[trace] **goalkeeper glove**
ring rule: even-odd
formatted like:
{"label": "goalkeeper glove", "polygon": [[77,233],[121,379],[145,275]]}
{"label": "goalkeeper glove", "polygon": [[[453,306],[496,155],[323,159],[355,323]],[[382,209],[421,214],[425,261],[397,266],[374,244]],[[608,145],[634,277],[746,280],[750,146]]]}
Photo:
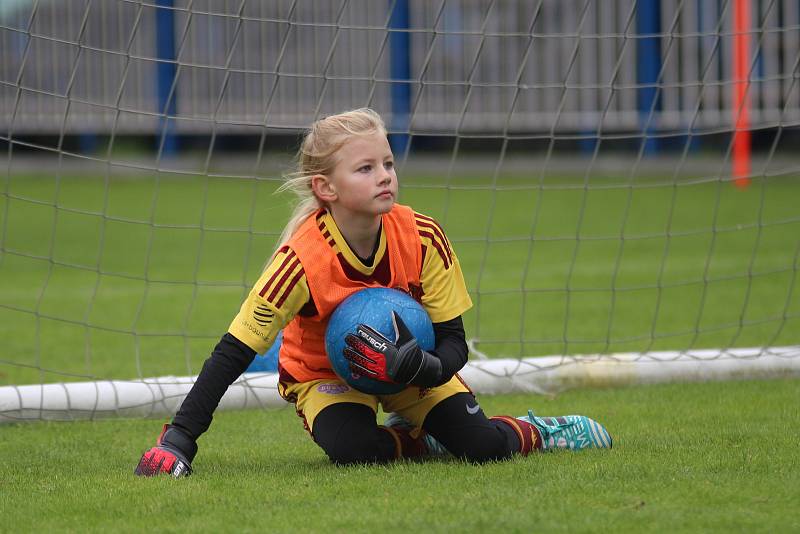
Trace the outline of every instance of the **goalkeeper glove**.
{"label": "goalkeeper glove", "polygon": [[438,357],[421,349],[416,340],[406,326],[400,316],[393,311],[392,318],[397,340],[392,342],[380,333],[367,325],[361,324],[357,327],[357,334],[348,334],[345,339],[344,357],[348,360],[352,372],[380,381],[414,385],[421,387],[432,387],[439,384],[442,373],[442,365]]}
{"label": "goalkeeper glove", "polygon": [[135,469],[134,474],[140,476],[154,476],[164,472],[175,478],[188,475],[192,473],[191,463],[197,451],[197,446],[194,440],[176,427],[172,425],[165,424],[155,446],[144,453]]}

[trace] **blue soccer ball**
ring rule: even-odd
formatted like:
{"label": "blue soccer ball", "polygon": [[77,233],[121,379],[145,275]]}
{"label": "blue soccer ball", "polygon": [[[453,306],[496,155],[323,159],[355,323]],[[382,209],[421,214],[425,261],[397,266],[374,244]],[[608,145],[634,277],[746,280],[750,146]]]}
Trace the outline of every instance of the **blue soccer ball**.
{"label": "blue soccer ball", "polygon": [[350,295],[333,311],[326,330],[325,339],[326,352],[332,367],[336,374],[356,390],[373,395],[384,395],[397,393],[404,389],[404,385],[381,382],[367,377],[353,375],[343,354],[347,334],[356,333],[356,329],[359,324],[367,324],[394,342],[395,333],[391,315],[392,310],[397,313],[417,340],[422,350],[433,350],[435,346],[435,339],[431,320],[424,308],[409,295],[399,290],[380,287],[382,288],[366,288]]}

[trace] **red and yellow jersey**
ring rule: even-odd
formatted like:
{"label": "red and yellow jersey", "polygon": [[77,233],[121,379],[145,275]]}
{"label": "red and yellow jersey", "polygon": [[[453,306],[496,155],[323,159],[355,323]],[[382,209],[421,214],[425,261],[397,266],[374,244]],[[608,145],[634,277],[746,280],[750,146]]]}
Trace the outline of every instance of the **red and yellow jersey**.
{"label": "red and yellow jersey", "polygon": [[281,329],[285,329],[280,356],[281,371],[298,381],[335,377],[324,354],[324,329],[333,310],[346,296],[364,287],[400,287],[420,301],[434,322],[444,322],[460,315],[472,306],[457,258],[447,237],[436,221],[397,204],[390,213],[384,215],[377,248],[372,263],[368,266],[350,249],[329,212],[321,209],[306,220],[285,246],[276,253],[230,325],[229,332],[260,354],[268,349]]}

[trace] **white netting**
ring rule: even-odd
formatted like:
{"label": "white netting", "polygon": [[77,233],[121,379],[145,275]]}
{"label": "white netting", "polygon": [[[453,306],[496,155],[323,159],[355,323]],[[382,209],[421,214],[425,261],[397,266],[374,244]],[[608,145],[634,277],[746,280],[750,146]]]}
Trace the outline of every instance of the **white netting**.
{"label": "white netting", "polygon": [[[693,377],[710,378],[797,373],[800,302],[797,290],[800,249],[800,167],[795,152],[800,145],[800,8],[793,0],[696,2],[674,0],[560,1],[229,1],[225,0],[81,1],[13,0],[0,3],[0,163],[3,169],[0,245],[0,419],[144,414],[172,410],[254,282],[288,215],[287,198],[272,196],[303,128],[322,115],[367,105],[381,112],[390,128],[406,203],[440,220],[459,255],[475,307],[464,317],[475,363],[466,372],[482,391],[551,391],[577,383],[619,383]],[[269,405],[274,397],[273,378],[251,375],[231,406]]]}

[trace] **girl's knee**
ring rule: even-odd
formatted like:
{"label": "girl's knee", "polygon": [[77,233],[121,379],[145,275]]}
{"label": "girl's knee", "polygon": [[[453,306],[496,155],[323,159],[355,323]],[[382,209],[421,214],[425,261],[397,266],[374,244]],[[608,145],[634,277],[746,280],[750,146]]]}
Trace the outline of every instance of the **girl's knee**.
{"label": "girl's knee", "polygon": [[349,403],[340,403],[325,408],[317,417],[313,423],[313,436],[315,441],[324,451],[333,463],[344,465],[358,463],[372,463],[385,461],[394,457],[394,440],[390,435],[378,428],[375,419],[375,413],[367,406]]}
{"label": "girl's knee", "polygon": [[322,448],[334,464],[343,465],[384,462],[389,459],[382,453],[380,445],[377,439],[369,439],[363,436],[358,439],[354,439],[351,437],[340,437]]}
{"label": "girl's knee", "polygon": [[462,444],[458,451],[451,451],[454,455],[472,463],[485,463],[491,461],[505,460],[511,457],[512,453],[504,439],[483,439],[481,440],[471,440]]}

